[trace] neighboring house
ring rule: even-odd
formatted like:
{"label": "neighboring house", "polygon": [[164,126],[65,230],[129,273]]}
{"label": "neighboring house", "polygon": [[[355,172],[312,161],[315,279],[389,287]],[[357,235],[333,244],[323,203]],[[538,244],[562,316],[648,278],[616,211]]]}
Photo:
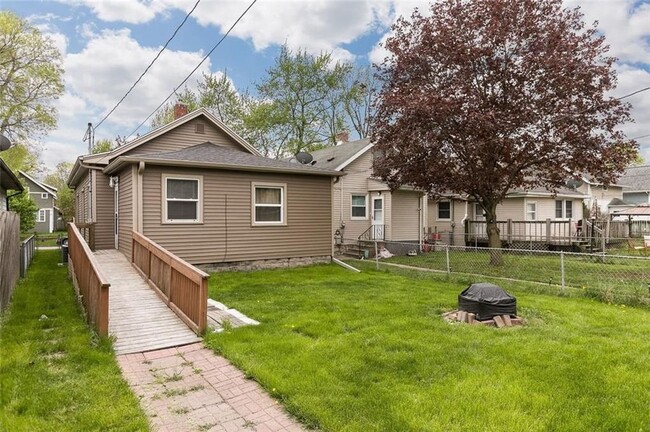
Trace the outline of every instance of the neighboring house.
{"label": "neighboring house", "polygon": [[583,184],[577,188],[577,191],[582,193],[587,196],[585,199],[585,204],[590,213],[590,217],[594,217],[599,219],[610,213],[609,206],[613,199],[623,199],[624,184],[620,179],[615,185],[606,185],[597,182],[587,176],[582,177]]}
{"label": "neighboring house", "polygon": [[20,170],[18,176],[22,178],[26,185],[31,198],[36,204],[38,208],[36,215],[36,222],[33,231],[39,233],[51,233],[59,229],[63,229],[64,227],[60,212],[56,206],[57,192],[56,188],[40,181]]}
{"label": "neighboring house", "polygon": [[335,180],[332,187],[333,203],[332,207],[333,235],[337,230],[346,241],[356,240],[360,237],[370,240],[375,239],[379,240],[409,242],[422,242],[426,219],[427,197],[425,193],[406,187],[391,191],[388,185],[372,175],[372,154],[373,144],[367,138],[355,141],[341,143],[335,146],[313,152],[312,166],[335,171],[345,175]]}
{"label": "neighboring house", "polygon": [[13,194],[8,191],[15,191],[15,193],[21,193],[24,189],[19,179],[9,168],[1,158],[0,160],[0,211],[5,211],[10,210],[9,201],[9,197]]}
{"label": "neighboring house", "polygon": [[119,249],[130,259],[132,231],[139,232],[190,263],[209,269],[218,267],[259,265],[263,266],[286,265],[328,261],[332,256],[331,184],[341,173],[326,169],[270,159],[261,156],[253,147],[204,109],[199,109],[109,152],[78,157],[67,183],[76,191],[76,222],[95,224],[95,249]]}
{"label": "neighboring house", "polygon": [[619,180],[618,183],[625,186],[622,192],[622,201],[626,204],[633,206],[643,204],[650,204],[650,165],[644,166],[635,166],[627,168],[625,172]]}
{"label": "neighboring house", "polygon": [[[507,220],[511,221],[510,234],[518,240],[529,240],[545,242],[548,234],[555,238],[575,236],[578,221],[583,219],[583,201],[587,196],[573,189],[562,188],[555,195],[542,188],[537,188],[528,191],[518,190],[512,192],[497,207],[497,221],[503,222],[500,226],[502,239],[507,240]],[[450,196],[446,198],[429,201],[428,218],[428,230],[434,233],[440,233],[440,239],[444,242],[460,243],[474,239],[487,239],[484,211],[477,202],[458,196]],[[552,226],[549,232],[547,222]],[[466,221],[470,221],[466,227]]]}

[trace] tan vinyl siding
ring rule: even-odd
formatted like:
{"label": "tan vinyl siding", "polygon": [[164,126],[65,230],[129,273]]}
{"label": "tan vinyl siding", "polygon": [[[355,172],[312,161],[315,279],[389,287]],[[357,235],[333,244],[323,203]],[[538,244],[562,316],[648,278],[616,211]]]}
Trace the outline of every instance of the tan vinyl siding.
{"label": "tan vinyl siding", "polygon": [[419,240],[419,230],[420,222],[419,203],[421,194],[416,192],[397,191],[392,193],[392,219],[391,217],[392,226],[391,239],[396,241]]}
{"label": "tan vinyl siding", "polygon": [[[520,221],[526,220],[525,207],[523,198],[505,198],[497,207],[497,219],[500,221],[505,221],[509,219]],[[531,201],[538,201],[538,212],[537,219],[540,220],[540,213],[541,205],[544,200],[548,200],[548,198],[530,198]]]}
{"label": "tan vinyl siding", "polygon": [[76,204],[76,222],[81,223],[86,223],[87,221],[86,215],[88,211],[86,211],[88,204],[88,195],[87,191],[90,180],[90,171],[80,182],[75,190]]}
{"label": "tan vinyl siding", "polygon": [[[331,178],[323,176],[306,176],[283,174],[272,174],[214,170],[185,169],[147,165],[144,171],[143,192],[145,201],[143,212],[143,234],[184,259],[194,264],[202,264],[227,262],[331,255]],[[163,174],[202,176],[203,196],[203,224],[162,224],[162,178]],[[262,183],[286,183],[287,226],[251,226],[251,182]]]}
{"label": "tan vinyl siding", "polygon": [[[438,201],[431,199],[428,200],[427,220],[426,229],[432,232],[452,232],[452,222],[455,223],[454,233],[460,228],[462,231],[462,221],[465,216],[466,206],[466,202],[458,199],[451,200],[451,220],[438,220]],[[468,212],[467,219],[473,219],[472,207],[470,205],[467,210]]]}
{"label": "tan vinyl siding", "polygon": [[115,245],[114,238],[114,191],[109,185],[109,177],[100,172],[96,172],[95,199],[96,204],[95,211],[96,220],[95,229],[95,244],[96,250],[107,249],[114,249]]}
{"label": "tan vinyl siding", "polygon": [[132,171],[130,166],[128,166],[119,173],[119,196],[118,221],[119,234],[118,242],[119,250],[126,255],[129,260],[131,257],[131,244],[133,225],[133,208]]}
{"label": "tan vinyl siding", "polygon": [[[137,147],[131,151],[126,152],[125,155],[134,155],[161,152],[175,151],[208,141],[214,144],[249,152],[238,143],[212,124],[206,119],[200,116],[148,142]],[[204,134],[196,133],[195,128],[197,124],[203,124]]]}
{"label": "tan vinyl siding", "polygon": [[346,227],[341,230],[345,239],[356,240],[358,236],[370,227],[371,223],[370,215],[371,211],[371,201],[368,197],[367,215],[367,219],[363,220],[351,220],[351,194],[365,194],[369,196],[368,187],[368,179],[371,172],[371,157],[370,152],[367,152],[345,168],[343,171],[346,175],[341,177],[339,182],[334,185],[333,194],[335,203],[333,213],[333,230],[338,229],[342,222]]}

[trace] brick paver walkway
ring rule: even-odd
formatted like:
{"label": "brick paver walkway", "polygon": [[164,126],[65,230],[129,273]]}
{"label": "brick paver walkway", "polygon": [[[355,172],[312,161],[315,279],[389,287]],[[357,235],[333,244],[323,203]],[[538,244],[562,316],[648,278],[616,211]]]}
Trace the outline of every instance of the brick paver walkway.
{"label": "brick paver walkway", "polygon": [[242,373],[225,359],[204,348],[200,342],[189,345],[141,353],[118,355],[118,360],[124,375],[131,386],[149,417],[154,430],[165,431],[303,431],[302,426],[289,416],[276,401],[266,394],[256,382],[246,379]]}

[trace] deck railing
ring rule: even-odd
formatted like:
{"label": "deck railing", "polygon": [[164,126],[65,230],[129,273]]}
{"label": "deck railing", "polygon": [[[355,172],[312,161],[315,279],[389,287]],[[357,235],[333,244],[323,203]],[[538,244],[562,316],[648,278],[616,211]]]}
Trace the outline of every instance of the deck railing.
{"label": "deck railing", "polygon": [[[505,221],[497,221],[501,240],[508,243],[519,242],[540,242],[558,244],[569,244],[576,239],[577,232],[576,227],[576,221],[567,220],[565,221],[556,221],[549,219],[538,221],[515,221],[510,219]],[[476,240],[485,240],[488,238],[486,221],[474,221],[468,220],[465,230],[466,238],[466,242],[470,242]]]}
{"label": "deck railing", "polygon": [[91,251],[95,251],[95,223],[91,222],[87,223],[74,223],[81,234],[83,239],[85,240]]}
{"label": "deck railing", "polygon": [[109,304],[109,289],[110,285],[101,271],[94,255],[75,224],[71,222],[68,226],[68,249],[69,257],[68,261],[69,271],[74,283],[75,289],[86,313],[86,319],[96,330],[100,336],[108,336]]}
{"label": "deck railing", "polygon": [[140,233],[132,232],[132,262],[149,284],[175,313],[194,331],[198,334],[202,334],[207,326],[207,283],[209,275],[176,256]]}

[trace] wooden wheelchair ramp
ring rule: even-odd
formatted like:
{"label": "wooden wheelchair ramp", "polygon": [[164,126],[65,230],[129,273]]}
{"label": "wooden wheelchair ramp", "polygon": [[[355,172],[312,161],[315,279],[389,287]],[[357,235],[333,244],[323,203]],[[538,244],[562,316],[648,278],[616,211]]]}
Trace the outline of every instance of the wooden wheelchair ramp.
{"label": "wooden wheelchair ramp", "polygon": [[109,334],[115,338],[114,349],[117,354],[126,354],[179,346],[197,342],[201,340],[162,300],[147,283],[122,253],[116,250],[102,250],[94,253],[97,261],[110,284],[109,297]]}

